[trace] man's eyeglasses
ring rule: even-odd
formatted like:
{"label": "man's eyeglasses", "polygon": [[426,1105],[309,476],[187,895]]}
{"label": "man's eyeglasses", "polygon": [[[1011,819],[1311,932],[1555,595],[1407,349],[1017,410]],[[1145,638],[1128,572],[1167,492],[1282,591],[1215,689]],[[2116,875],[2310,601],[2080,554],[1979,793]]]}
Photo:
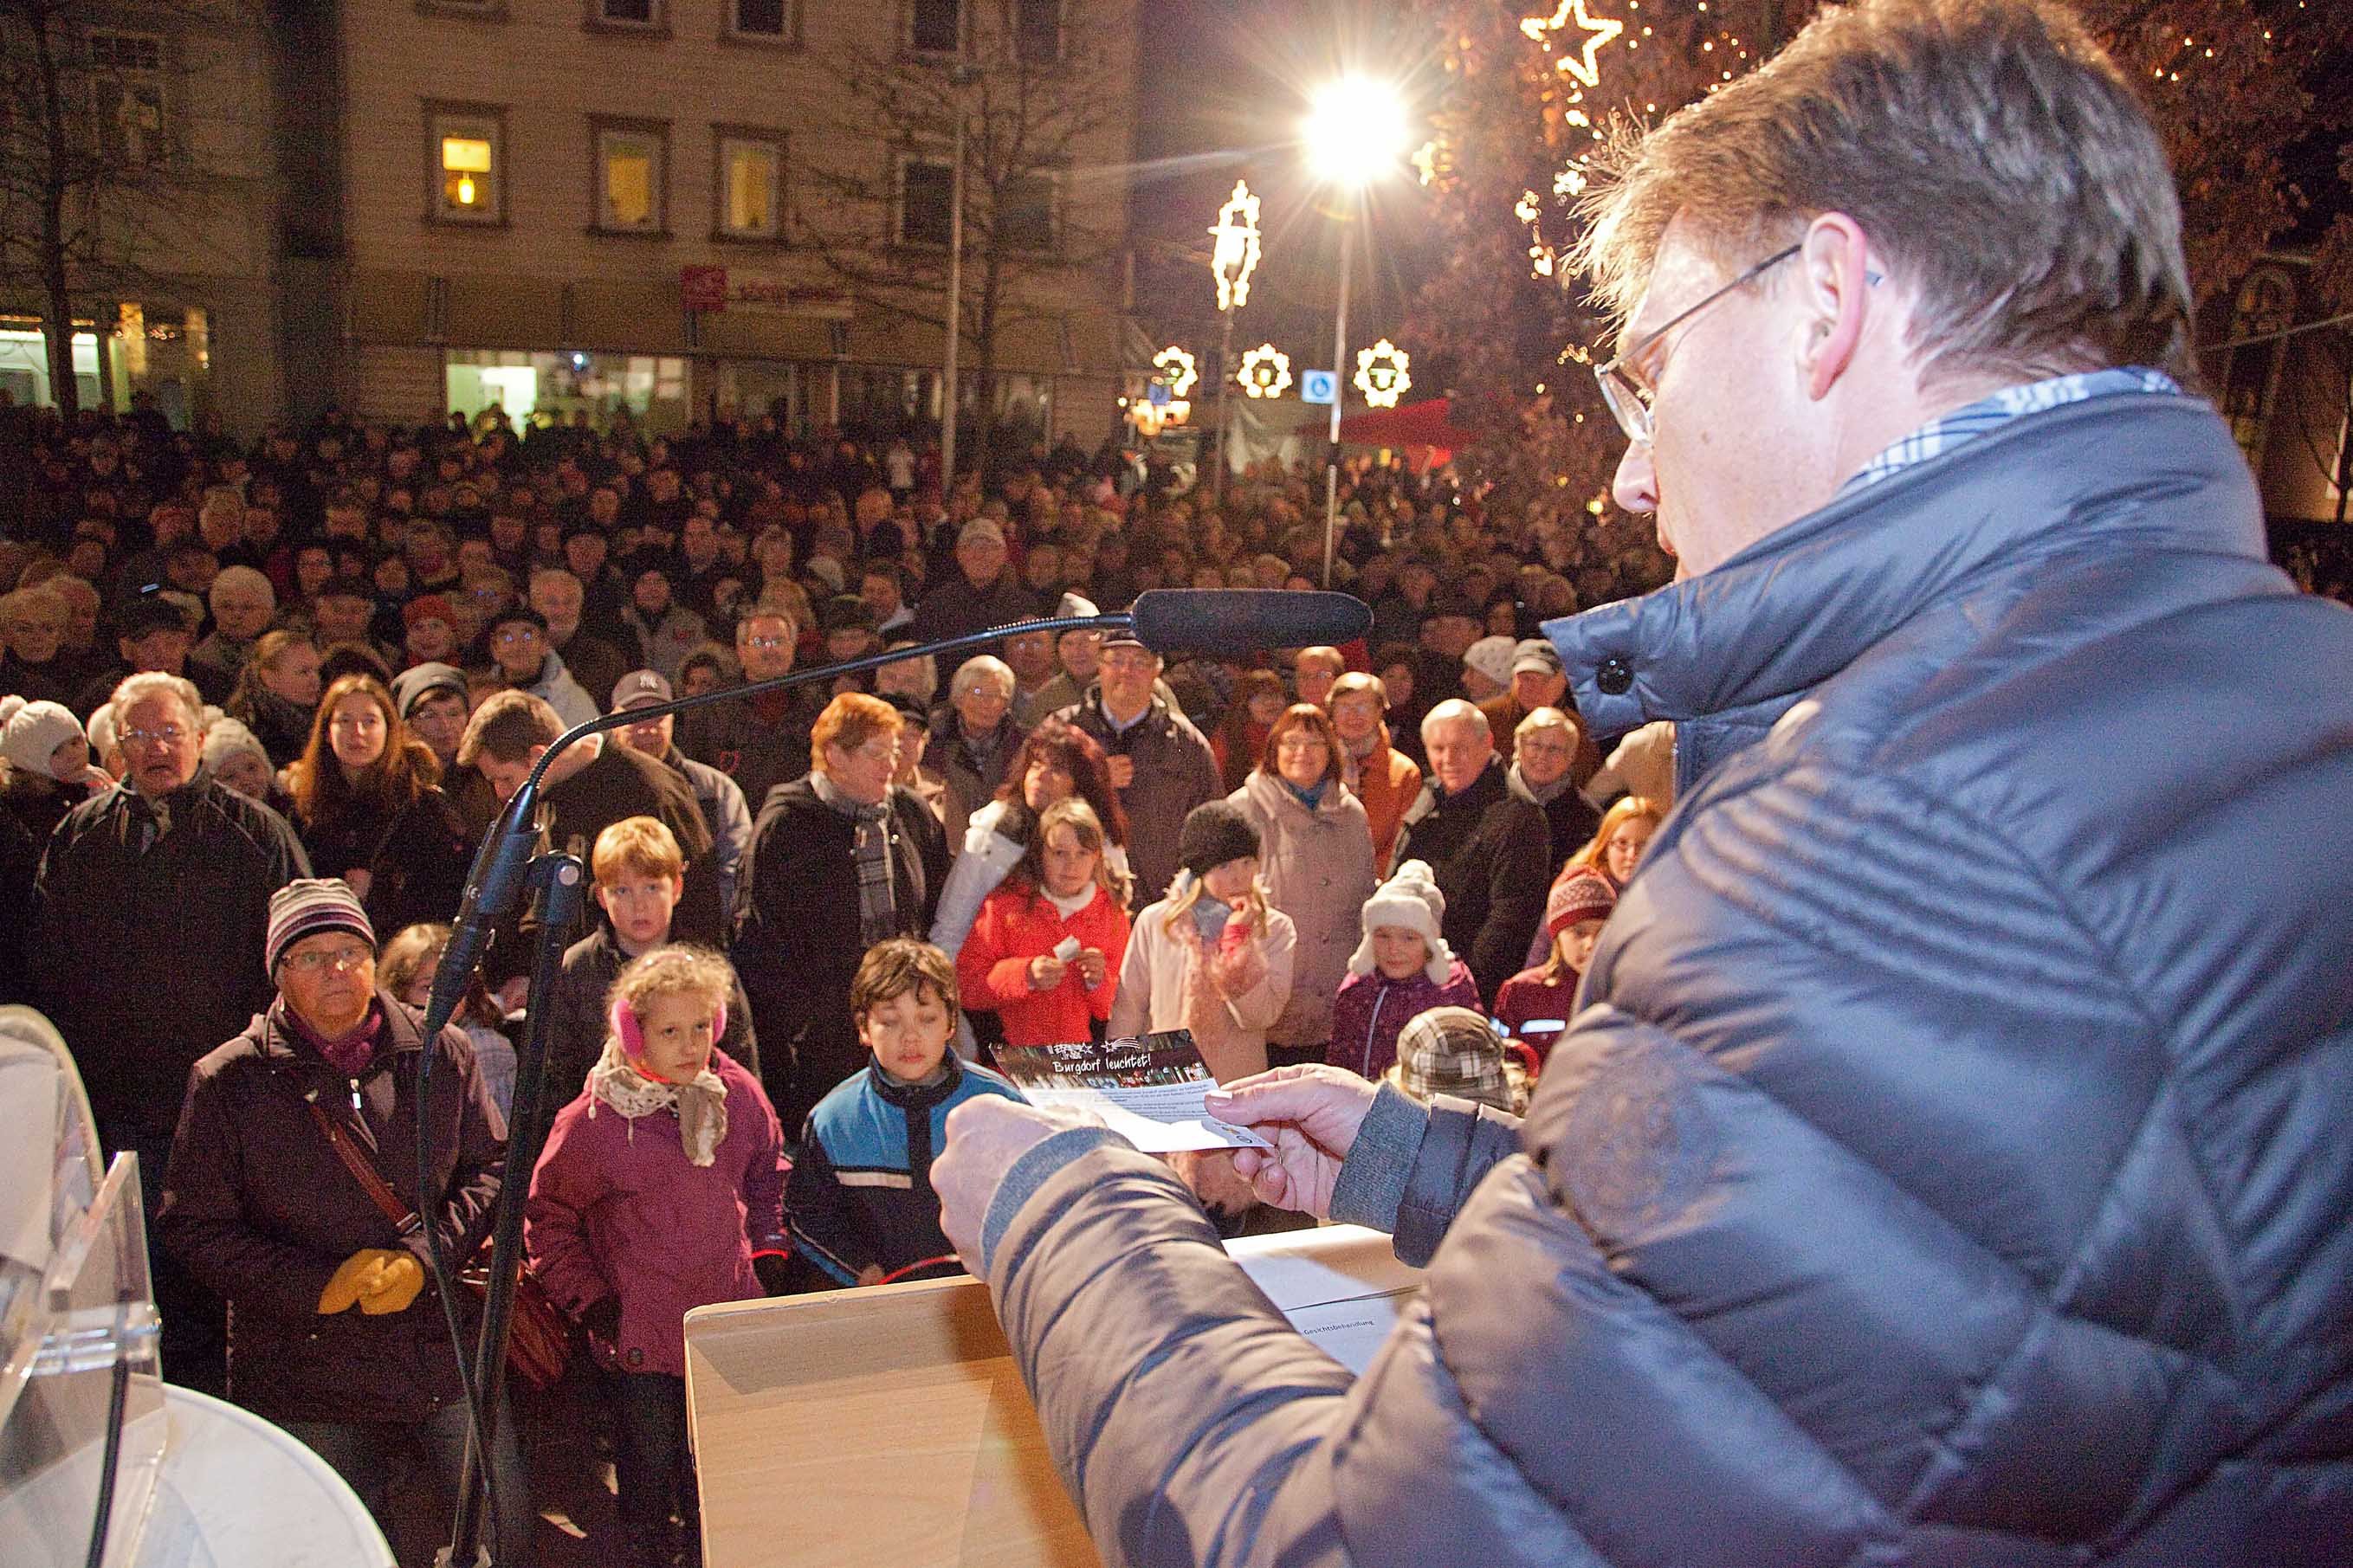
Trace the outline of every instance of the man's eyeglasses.
{"label": "man's eyeglasses", "polygon": [[1630,369],[1649,348],[1664,338],[1666,334],[1719,300],[1754,281],[1770,268],[1799,253],[1801,245],[1791,245],[1754,265],[1655,329],[1627,344],[1616,357],[1594,366],[1594,374],[1606,404],[1629,438],[1638,444],[1650,445],[1655,434],[1651,388],[1636,379]]}

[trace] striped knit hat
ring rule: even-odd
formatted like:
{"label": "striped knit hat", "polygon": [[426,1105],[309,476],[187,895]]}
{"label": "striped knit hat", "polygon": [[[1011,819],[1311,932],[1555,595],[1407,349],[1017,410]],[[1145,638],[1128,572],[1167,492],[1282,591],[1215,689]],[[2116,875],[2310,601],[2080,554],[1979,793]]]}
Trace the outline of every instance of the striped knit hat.
{"label": "striped knit hat", "polygon": [[265,949],[266,971],[274,974],[288,948],[305,938],[328,931],[343,931],[363,938],[373,948],[376,938],[364,909],[350,886],[340,879],[298,879],[287,884],[270,898]]}

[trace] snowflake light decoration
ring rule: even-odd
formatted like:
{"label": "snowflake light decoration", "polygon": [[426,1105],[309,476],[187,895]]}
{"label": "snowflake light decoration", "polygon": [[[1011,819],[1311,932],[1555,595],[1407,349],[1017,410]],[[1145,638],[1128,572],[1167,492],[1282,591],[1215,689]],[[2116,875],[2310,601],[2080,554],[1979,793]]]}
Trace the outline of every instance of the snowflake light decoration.
{"label": "snowflake light decoration", "polygon": [[1394,407],[1410,385],[1409,355],[1385,338],[1369,348],[1359,350],[1353,384],[1364,395],[1368,407]]}
{"label": "snowflake light decoration", "polygon": [[1279,398],[1293,383],[1288,356],[1270,342],[1248,351],[1242,355],[1237,379],[1246,395],[1254,399]]}
{"label": "snowflake light decoration", "polygon": [[1156,353],[1152,363],[1159,379],[1168,384],[1172,398],[1184,399],[1198,380],[1197,359],[1193,354],[1180,346],[1171,345]]}

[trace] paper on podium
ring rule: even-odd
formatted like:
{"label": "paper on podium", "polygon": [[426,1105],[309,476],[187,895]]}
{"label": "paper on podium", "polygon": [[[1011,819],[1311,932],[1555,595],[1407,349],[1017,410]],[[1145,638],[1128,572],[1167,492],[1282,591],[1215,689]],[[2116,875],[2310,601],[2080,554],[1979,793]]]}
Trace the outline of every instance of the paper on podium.
{"label": "paper on podium", "polygon": [[[686,1317],[687,1384],[709,1568],[1090,1568],[1100,1562],[1056,1471],[984,1284],[966,1278],[701,1308]],[[1351,1226],[1233,1241],[1228,1250],[1270,1300],[1329,1355],[1361,1372],[1419,1283],[1419,1272],[1395,1259],[1388,1236]]]}

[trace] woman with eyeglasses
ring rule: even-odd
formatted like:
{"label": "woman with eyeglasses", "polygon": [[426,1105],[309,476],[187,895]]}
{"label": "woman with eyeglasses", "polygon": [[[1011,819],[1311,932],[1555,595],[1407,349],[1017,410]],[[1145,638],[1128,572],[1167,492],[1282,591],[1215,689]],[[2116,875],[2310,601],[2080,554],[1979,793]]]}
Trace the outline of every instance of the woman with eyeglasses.
{"label": "woman with eyeglasses", "polygon": [[[275,991],[265,1010],[190,1071],[153,1231],[164,1250],[230,1306],[228,1397],[286,1429],[332,1465],[385,1523],[394,1479],[412,1458],[450,1495],[459,1482],[470,1426],[442,1300],[426,1260],[425,1225],[452,1267],[475,1254],[490,1229],[506,1153],[495,1108],[464,1032],[453,1025],[425,1039],[417,1016],[377,983],[374,929],[353,889],[339,879],[300,879],[273,896],[259,956]],[[533,1563],[535,1520],[511,1412],[499,1411],[491,1451],[497,1562]],[[434,1159],[428,1200],[413,1164],[422,1119]],[[414,1090],[419,1055],[437,1052],[430,1100],[420,1106]],[[475,1310],[470,1299],[449,1303],[469,1335]]]}

